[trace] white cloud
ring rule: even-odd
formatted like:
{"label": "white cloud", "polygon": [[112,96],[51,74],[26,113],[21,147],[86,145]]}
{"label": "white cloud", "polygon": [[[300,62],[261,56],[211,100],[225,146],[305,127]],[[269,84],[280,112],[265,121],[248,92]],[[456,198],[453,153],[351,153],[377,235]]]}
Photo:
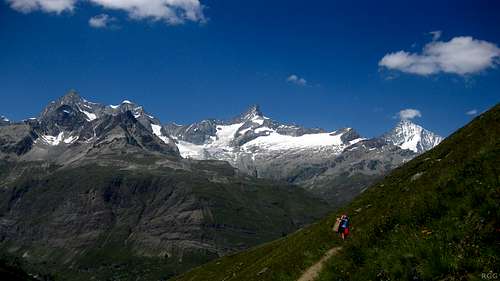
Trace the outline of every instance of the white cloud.
{"label": "white cloud", "polygon": [[466,115],[468,115],[472,116],[477,114],[478,112],[478,110],[477,109],[473,109],[468,111],[467,110]]}
{"label": "white cloud", "polygon": [[438,30],[434,31],[429,32],[430,35],[432,35],[432,40],[434,41],[438,40],[441,36],[442,35],[442,31]]}
{"label": "white cloud", "polygon": [[144,19],[161,20],[166,22],[169,24],[180,24],[186,21],[200,22],[204,22],[205,18],[203,12],[203,6],[199,0],[90,0],[91,2],[108,9],[121,10],[127,12],[130,17],[134,19]]}
{"label": "white cloud", "polygon": [[399,111],[397,115],[400,119],[405,120],[413,119],[417,117],[422,117],[422,115],[420,111],[416,109],[404,109],[404,110]]}
{"label": "white cloud", "polygon": [[89,24],[91,27],[98,28],[106,28],[110,27],[112,23],[116,21],[116,19],[106,14],[101,14],[90,18],[89,20]]}
{"label": "white cloud", "polygon": [[24,13],[28,13],[34,11],[39,10],[50,13],[61,13],[66,11],[71,12],[74,8],[77,0],[7,0],[11,8],[20,12]]}
{"label": "white cloud", "polygon": [[[187,21],[198,22],[202,23],[206,21],[203,11],[204,7],[199,0],[88,0],[92,3],[106,9],[118,10],[126,12],[130,18],[139,20],[142,19],[149,19],[159,21],[163,21],[169,24],[181,24]],[[77,2],[88,2],[85,0],[7,0],[11,7],[16,10],[22,12],[27,13],[38,10],[49,12],[60,13],[66,11],[73,11]]]}
{"label": "white cloud", "polygon": [[427,75],[436,74],[441,72],[462,75],[473,74],[497,65],[500,57],[500,50],[495,44],[485,41],[475,39],[471,37],[456,37],[447,42],[441,41],[433,41],[425,45],[421,53],[411,53],[404,51],[400,51],[387,54],[379,61],[379,66],[408,73],[420,75]]}
{"label": "white cloud", "polygon": [[293,74],[286,79],[287,82],[297,85],[302,86],[306,86],[308,81],[303,78],[298,76],[299,75]]}

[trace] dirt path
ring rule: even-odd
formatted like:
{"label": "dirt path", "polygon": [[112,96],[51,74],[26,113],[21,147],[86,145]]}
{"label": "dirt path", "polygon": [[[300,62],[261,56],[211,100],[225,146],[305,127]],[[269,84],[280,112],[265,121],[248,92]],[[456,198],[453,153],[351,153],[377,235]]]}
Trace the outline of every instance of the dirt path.
{"label": "dirt path", "polygon": [[319,275],[322,269],[325,262],[339,251],[342,247],[334,247],[327,251],[319,261],[307,269],[297,281],[314,281]]}

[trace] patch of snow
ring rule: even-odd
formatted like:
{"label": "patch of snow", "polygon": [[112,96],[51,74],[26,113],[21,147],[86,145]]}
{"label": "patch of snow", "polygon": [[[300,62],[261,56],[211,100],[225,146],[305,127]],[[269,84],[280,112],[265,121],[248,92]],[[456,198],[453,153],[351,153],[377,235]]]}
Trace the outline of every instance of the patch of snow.
{"label": "patch of snow", "polygon": [[217,126],[216,139],[213,143],[212,141],[212,146],[229,146],[230,142],[234,139],[235,135],[240,128],[244,123],[236,123],[238,124],[226,125],[221,125]]}
{"label": "patch of snow", "polygon": [[170,139],[162,134],[161,129],[163,127],[159,126],[161,125],[151,124],[151,128],[152,128],[154,134],[160,138],[163,142],[168,144],[170,141]]}
{"label": "patch of snow", "polygon": [[358,139],[351,140],[349,143],[349,145],[352,145],[364,140],[366,140],[366,138],[356,138]]}
{"label": "patch of snow", "polygon": [[239,135],[243,135],[247,132],[253,129],[250,127],[245,129],[244,129],[238,132]]}
{"label": "patch of snow", "polygon": [[239,130],[244,123],[237,123],[239,124],[225,125],[220,125],[216,127],[217,131],[215,136],[211,136],[209,141],[202,145],[197,145],[189,142],[178,140],[177,146],[182,157],[186,158],[201,159],[205,159],[205,154],[214,155],[218,155],[222,158],[226,160],[230,160],[236,158],[235,148],[231,146],[231,143],[234,139]]}
{"label": "patch of snow", "polygon": [[266,132],[274,132],[274,130],[268,127],[261,127],[254,130],[255,133]]}
{"label": "patch of snow", "polygon": [[264,121],[264,118],[260,116],[257,115],[255,116],[250,120],[254,123],[256,123],[260,125],[263,125]]}
{"label": "patch of snow", "polygon": [[71,113],[67,110],[63,110],[64,113],[70,114]]}
{"label": "patch of snow", "polygon": [[124,100],[123,99],[122,104],[132,104],[132,102],[128,100]]}
{"label": "patch of snow", "polygon": [[418,146],[421,140],[421,136],[423,129],[423,128],[415,124],[408,122],[404,122],[403,125],[399,127],[399,131],[398,134],[401,139],[401,144],[400,142],[398,146],[402,148],[403,149],[407,149],[411,150],[415,152],[418,152]]}
{"label": "patch of snow", "polygon": [[96,114],[89,112],[80,109],[80,111],[86,115],[88,120],[88,121],[92,121],[96,119],[97,119],[97,118]]}
{"label": "patch of snow", "polygon": [[116,109],[120,107],[120,105],[109,105],[112,109]]}
{"label": "patch of snow", "polygon": [[67,144],[70,144],[74,142],[78,139],[78,136],[70,136],[67,138],[63,139],[63,142]]}
{"label": "patch of snow", "polygon": [[45,135],[40,136],[41,140],[42,140],[47,144],[51,145],[52,146],[56,146],[62,143],[69,144],[73,143],[74,142],[78,139],[78,136],[70,136],[65,138],[64,136],[64,132],[60,132],[57,136]]}
{"label": "patch of snow", "polygon": [[205,146],[203,145],[198,145],[188,142],[179,140],[177,144],[177,146],[182,157],[184,158],[199,159],[203,159],[204,155]]}
{"label": "patch of snow", "polygon": [[247,149],[253,147],[258,147],[259,149],[274,150],[302,149],[322,147],[333,146],[342,146],[344,145],[341,139],[342,134],[336,135],[331,135],[331,133],[305,134],[301,136],[295,136],[283,135],[273,132],[266,136],[262,136],[244,144],[242,148]]}
{"label": "patch of snow", "polygon": [[415,136],[410,136],[409,138],[405,140],[406,141],[399,146],[403,149],[407,149],[411,150],[415,152],[419,152],[418,151],[417,145],[419,144],[421,137],[420,139],[420,135],[413,135]]}

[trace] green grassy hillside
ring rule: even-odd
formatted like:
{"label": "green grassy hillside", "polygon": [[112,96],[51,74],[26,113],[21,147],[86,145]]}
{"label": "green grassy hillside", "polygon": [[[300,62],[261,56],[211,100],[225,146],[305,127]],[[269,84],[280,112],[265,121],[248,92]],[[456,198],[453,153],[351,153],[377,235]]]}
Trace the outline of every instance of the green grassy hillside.
{"label": "green grassy hillside", "polygon": [[[499,104],[451,136],[434,149],[420,156],[394,171],[384,179],[364,192],[349,205],[319,222],[286,237],[235,255],[228,256],[201,266],[173,280],[296,280],[304,270],[318,260],[327,249],[337,245],[344,246],[339,254],[329,260],[319,279],[324,280],[440,280],[481,279],[481,273],[500,270],[500,106]],[[335,217],[342,212],[350,214],[352,221],[352,235],[348,241],[342,242],[331,230]]]}

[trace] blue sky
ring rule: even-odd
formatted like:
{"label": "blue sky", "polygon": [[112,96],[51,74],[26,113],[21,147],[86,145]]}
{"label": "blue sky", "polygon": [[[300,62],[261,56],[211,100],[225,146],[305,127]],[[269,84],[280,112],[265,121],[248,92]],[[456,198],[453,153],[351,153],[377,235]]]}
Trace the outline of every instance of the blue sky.
{"label": "blue sky", "polygon": [[500,43],[500,4],[496,1],[385,1],[300,1],[284,1],[184,0],[187,6],[171,6],[172,0],[142,0],[145,4],[139,8],[130,5],[130,0],[60,0],[57,6],[49,6],[51,0],[0,0],[0,114],[16,120],[38,115],[44,106],[70,89],[75,89],[88,100],[114,105],[125,98],[139,103],[163,122],[189,123],[210,117],[229,118],[243,111],[252,104],[260,104],[265,115],[277,120],[333,130],[342,127],[353,127],[365,136],[379,135],[393,126],[399,110],[416,109],[422,116],[413,118],[416,123],[445,136],[467,123],[474,116],[465,113],[472,110],[482,112],[500,101],[500,76],[498,47]]}

